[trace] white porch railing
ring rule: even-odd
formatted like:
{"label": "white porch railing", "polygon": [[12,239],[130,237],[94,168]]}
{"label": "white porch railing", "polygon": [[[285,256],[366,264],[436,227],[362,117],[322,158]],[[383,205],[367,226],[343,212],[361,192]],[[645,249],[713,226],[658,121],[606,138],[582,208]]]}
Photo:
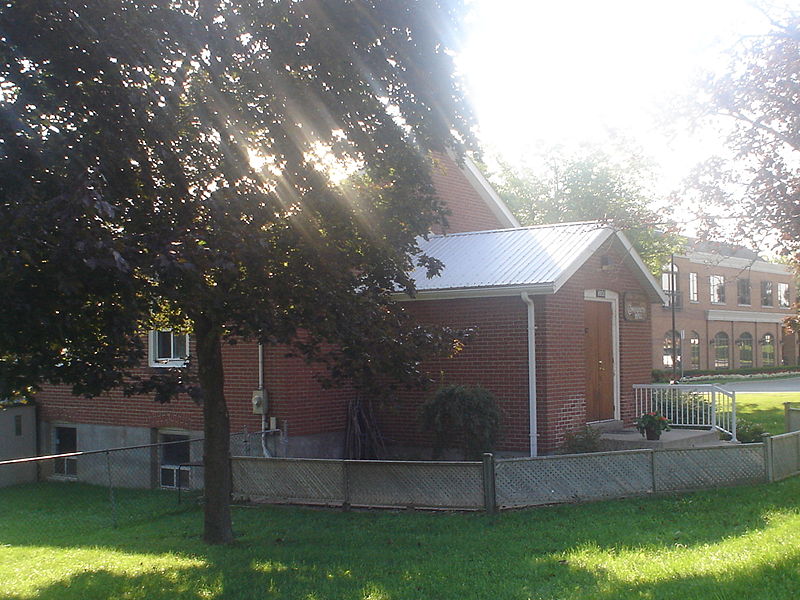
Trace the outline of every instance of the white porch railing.
{"label": "white porch railing", "polygon": [[689,385],[685,384],[653,384],[649,385],[634,385],[637,416],[647,412],[658,412],[669,419],[673,425],[692,427],[711,427],[731,435],[732,441],[736,441],[736,401],[735,392],[729,391],[712,384]]}

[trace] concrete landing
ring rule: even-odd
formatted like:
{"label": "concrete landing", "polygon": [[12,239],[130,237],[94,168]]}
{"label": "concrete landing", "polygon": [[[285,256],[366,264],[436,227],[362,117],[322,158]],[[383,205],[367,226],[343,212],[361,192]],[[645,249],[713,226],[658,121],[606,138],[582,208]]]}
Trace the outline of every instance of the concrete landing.
{"label": "concrete landing", "polygon": [[628,428],[617,431],[602,433],[600,437],[601,448],[606,451],[615,450],[642,449],[674,449],[728,445],[730,442],[720,440],[718,431],[714,430],[680,429],[673,429],[662,433],[660,440],[654,441],[647,440],[634,428]]}

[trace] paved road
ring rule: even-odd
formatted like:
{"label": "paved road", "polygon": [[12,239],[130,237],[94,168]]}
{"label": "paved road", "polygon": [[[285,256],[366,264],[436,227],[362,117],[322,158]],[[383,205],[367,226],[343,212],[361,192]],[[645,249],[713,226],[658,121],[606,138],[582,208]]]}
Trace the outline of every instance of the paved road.
{"label": "paved road", "polygon": [[720,387],[739,392],[800,392],[800,377],[787,378],[770,380],[731,382],[720,384]]}

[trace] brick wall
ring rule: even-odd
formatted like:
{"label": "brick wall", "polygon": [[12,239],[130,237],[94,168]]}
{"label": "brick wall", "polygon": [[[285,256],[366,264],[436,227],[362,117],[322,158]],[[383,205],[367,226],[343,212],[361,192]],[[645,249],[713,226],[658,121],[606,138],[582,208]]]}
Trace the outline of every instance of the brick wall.
{"label": "brick wall", "polygon": [[583,426],[586,421],[586,407],[585,394],[586,368],[584,352],[584,289],[605,289],[619,293],[620,393],[621,418],[629,425],[635,416],[633,385],[651,382],[650,350],[651,346],[650,322],[626,322],[622,316],[624,292],[643,292],[641,285],[631,272],[613,252],[606,251],[615,256],[614,267],[610,270],[602,270],[600,260],[601,251],[592,257],[555,295],[535,298],[536,318],[537,386],[539,429],[539,449],[541,453],[551,452],[564,443],[567,434]]}
{"label": "brick wall", "polygon": [[[268,416],[275,416],[281,424],[287,420],[290,435],[343,431],[349,389],[325,390],[314,376],[321,372],[321,368],[308,366],[303,359],[288,357],[285,347],[267,347],[265,351],[265,385],[269,399]],[[41,418],[46,421],[158,428],[178,428],[190,430],[202,430],[202,409],[184,394],[166,404],[155,403],[150,397],[127,398],[117,389],[90,400],[72,396],[66,386],[47,385],[37,396],[41,409]],[[225,367],[225,394],[229,410],[232,431],[258,431],[261,426],[261,416],[252,414],[251,399],[252,393],[258,386],[258,345],[252,341],[223,346],[223,360]],[[157,369],[141,368],[139,372],[144,374],[155,373]]]}
{"label": "brick wall", "polygon": [[[451,213],[447,218],[448,222],[446,233],[452,233],[498,229],[508,227],[501,223],[467,179],[456,163],[448,155],[437,155],[432,173],[433,183],[440,198],[446,205]],[[441,229],[437,228],[434,233],[444,233]]]}
{"label": "brick wall", "polygon": [[422,323],[462,328],[476,328],[462,351],[453,357],[432,361],[425,367],[437,383],[429,390],[400,392],[394,402],[386,404],[379,413],[381,430],[391,443],[400,445],[425,446],[430,445],[431,437],[421,433],[419,414],[421,405],[439,385],[452,384],[481,385],[493,393],[502,409],[502,423],[503,435],[499,450],[526,451],[529,445],[528,426],[528,393],[527,310],[520,297],[416,301],[406,303],[406,309]]}

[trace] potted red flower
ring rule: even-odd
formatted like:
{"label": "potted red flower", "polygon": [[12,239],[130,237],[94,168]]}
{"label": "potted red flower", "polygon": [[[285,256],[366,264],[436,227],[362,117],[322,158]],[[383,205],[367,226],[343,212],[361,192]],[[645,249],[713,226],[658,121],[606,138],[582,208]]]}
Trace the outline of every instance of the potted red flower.
{"label": "potted red flower", "polygon": [[662,431],[669,430],[670,421],[658,412],[649,412],[643,414],[637,418],[634,424],[639,432],[649,440],[656,440],[660,439]]}

